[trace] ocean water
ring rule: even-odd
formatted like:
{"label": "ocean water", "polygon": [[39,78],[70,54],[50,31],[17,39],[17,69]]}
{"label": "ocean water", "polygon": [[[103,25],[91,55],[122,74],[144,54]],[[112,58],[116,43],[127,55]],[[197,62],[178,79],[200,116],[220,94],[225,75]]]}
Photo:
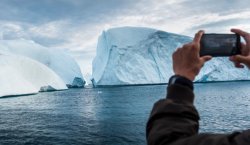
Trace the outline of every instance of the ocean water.
{"label": "ocean water", "polygon": [[[145,126],[150,112],[154,103],[159,99],[165,97],[166,89],[166,85],[154,85],[152,86],[132,86],[128,87],[98,88],[72,89],[63,91],[40,93],[36,95],[13,97],[0,99],[0,144],[32,144],[37,145],[42,144],[75,145],[142,145],[146,144],[145,137]],[[242,130],[250,128],[250,82],[226,82],[224,83],[216,83],[196,84],[195,89],[196,99],[195,104],[201,116],[200,125],[200,132],[208,132],[227,133],[236,130]]]}

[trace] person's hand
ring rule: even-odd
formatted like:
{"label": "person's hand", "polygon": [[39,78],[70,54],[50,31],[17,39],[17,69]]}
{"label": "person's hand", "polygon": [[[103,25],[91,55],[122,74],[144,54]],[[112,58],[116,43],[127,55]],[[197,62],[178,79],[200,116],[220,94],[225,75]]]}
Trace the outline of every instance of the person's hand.
{"label": "person's hand", "polygon": [[249,68],[250,68],[250,34],[246,32],[239,29],[231,29],[231,32],[233,32],[240,35],[241,36],[245,39],[246,43],[247,44],[243,43],[241,45],[241,55],[239,55],[231,56],[230,59],[235,65],[235,67],[240,68],[244,68],[244,67],[243,63],[244,64]]}
{"label": "person's hand", "polygon": [[203,66],[205,62],[209,61],[212,57],[213,56],[206,56],[200,57],[200,53],[199,55],[200,49],[200,41],[202,34],[203,36],[204,31],[199,31],[195,36],[192,42],[184,45],[183,44],[182,48],[178,48],[173,54],[172,56],[173,62],[173,69],[175,74],[178,75],[183,76],[193,81],[198,74],[199,74],[200,70]]}

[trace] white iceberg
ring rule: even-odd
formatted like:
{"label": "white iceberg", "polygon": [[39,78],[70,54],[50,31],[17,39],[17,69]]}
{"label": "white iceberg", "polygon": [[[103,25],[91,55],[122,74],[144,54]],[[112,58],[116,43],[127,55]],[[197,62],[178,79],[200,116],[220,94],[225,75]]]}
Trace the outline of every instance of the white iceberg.
{"label": "white iceberg", "polygon": [[15,54],[25,56],[35,60],[45,65],[51,69],[62,78],[65,83],[68,87],[84,87],[85,83],[80,69],[78,65],[74,59],[72,57],[65,53],[59,50],[51,49],[48,48],[40,45],[30,40],[0,40],[0,50],[3,51],[9,52]]}
{"label": "white iceberg", "polygon": [[250,80],[250,75],[249,70],[246,66],[244,69],[238,69],[234,67],[233,63],[229,61],[227,57],[223,57],[218,58],[214,58],[205,65],[202,69],[200,73],[197,77],[195,81],[198,82],[205,82],[224,81],[229,81],[246,80]]}
{"label": "white iceberg", "polygon": [[[175,34],[148,28],[126,27],[122,27],[120,28],[113,28],[103,32],[98,41],[96,56],[93,61],[92,68],[93,66],[92,74],[93,78],[92,81],[95,86],[118,85],[152,84],[156,84],[167,83],[170,76],[173,75],[172,66],[172,53],[179,47],[188,42],[192,41],[191,37]],[[248,80],[250,77],[247,69],[240,70],[233,67],[232,63],[227,60],[227,58],[215,58],[206,64],[197,78],[196,81],[200,82],[213,81],[243,80]]]}
{"label": "white iceberg", "polygon": [[63,80],[53,71],[46,66],[38,62],[26,57],[15,55],[5,53],[1,52],[0,55],[0,67],[1,65],[0,74],[0,82],[1,86],[0,93],[0,97],[6,96],[19,95],[38,93],[40,91],[47,91],[62,90],[67,89],[67,88]]}

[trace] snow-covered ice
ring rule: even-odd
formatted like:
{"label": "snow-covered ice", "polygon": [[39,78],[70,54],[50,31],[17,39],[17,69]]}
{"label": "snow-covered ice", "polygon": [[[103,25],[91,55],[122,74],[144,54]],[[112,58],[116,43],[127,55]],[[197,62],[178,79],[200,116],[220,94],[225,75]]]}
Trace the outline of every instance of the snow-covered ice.
{"label": "snow-covered ice", "polygon": [[0,52],[0,67],[1,65],[0,74],[0,83],[1,87],[0,92],[0,97],[4,96],[17,95],[30,94],[37,93],[41,91],[62,90],[67,88],[63,80],[53,71],[46,66],[36,61],[26,57]]}
{"label": "snow-covered ice", "polygon": [[50,49],[41,45],[38,44],[31,40],[25,40],[19,39],[21,40],[0,40],[0,50],[3,51],[9,52],[15,54],[25,56],[37,61],[45,65],[51,69],[62,78],[65,83],[69,87],[84,87],[85,83],[82,74],[78,65],[74,59],[72,57],[60,50]]}
{"label": "snow-covered ice", "polygon": [[[92,73],[93,78],[92,80],[94,85],[98,86],[107,85],[123,85],[146,84],[150,84],[167,83],[170,76],[173,75],[172,66],[172,53],[179,47],[188,42],[192,41],[192,38],[185,36],[147,28],[129,27],[123,27],[119,28],[115,28],[104,31],[98,39],[97,52],[92,64],[93,68]],[[249,71],[246,69],[238,69],[234,68],[232,63],[226,58],[212,58],[214,59],[206,64],[195,81],[199,82],[214,81],[242,80],[246,80],[250,79]]]}

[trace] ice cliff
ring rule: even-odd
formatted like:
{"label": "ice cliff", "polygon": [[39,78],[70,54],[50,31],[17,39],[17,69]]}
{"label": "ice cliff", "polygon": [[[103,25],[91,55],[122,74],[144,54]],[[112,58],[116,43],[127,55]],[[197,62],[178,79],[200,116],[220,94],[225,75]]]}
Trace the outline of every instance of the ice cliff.
{"label": "ice cliff", "polygon": [[51,69],[58,75],[62,78],[65,84],[69,87],[84,87],[85,82],[82,76],[80,69],[78,65],[72,57],[62,51],[47,48],[38,44],[33,41],[29,40],[0,40],[0,50],[23,56],[25,56],[37,61],[45,65]]}
{"label": "ice cliff", "polygon": [[[113,28],[103,32],[98,40],[96,56],[93,61],[92,65],[93,67],[92,74],[93,78],[92,81],[95,86],[116,85],[152,84],[167,83],[170,76],[173,75],[172,66],[172,54],[176,48],[181,46],[185,43],[189,42],[193,39],[190,37],[147,28],[127,27],[122,27],[120,28]],[[240,80],[246,80],[250,79],[249,73],[247,69],[235,69],[232,64],[227,58],[215,58],[206,64],[199,75],[196,79],[197,82],[217,81]]]}

